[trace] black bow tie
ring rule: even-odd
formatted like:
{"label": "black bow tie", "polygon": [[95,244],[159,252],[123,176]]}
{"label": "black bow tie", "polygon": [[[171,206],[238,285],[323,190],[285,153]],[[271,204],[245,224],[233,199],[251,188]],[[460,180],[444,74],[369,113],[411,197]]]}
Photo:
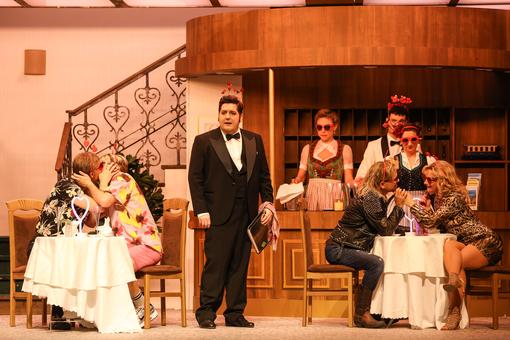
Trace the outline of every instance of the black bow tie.
{"label": "black bow tie", "polygon": [[234,139],[239,140],[240,138],[240,133],[238,132],[234,134],[226,134],[226,137],[227,141],[228,141],[232,139]]}
{"label": "black bow tie", "polygon": [[400,141],[396,141],[392,140],[390,142],[390,147],[394,146],[395,145],[399,145],[400,143]]}

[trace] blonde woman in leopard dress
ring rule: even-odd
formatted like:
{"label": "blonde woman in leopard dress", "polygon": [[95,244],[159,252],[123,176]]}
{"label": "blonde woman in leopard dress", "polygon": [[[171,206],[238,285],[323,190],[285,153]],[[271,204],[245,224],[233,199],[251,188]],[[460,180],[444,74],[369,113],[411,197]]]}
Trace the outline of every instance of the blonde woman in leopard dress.
{"label": "blonde woman in leopard dress", "polygon": [[448,275],[448,281],[443,288],[448,292],[449,304],[448,316],[443,329],[457,329],[461,319],[460,308],[463,297],[465,281],[465,269],[475,269],[489,265],[493,265],[500,261],[503,249],[501,237],[480,221],[469,207],[467,192],[465,186],[458,177],[453,166],[445,161],[438,160],[434,163],[423,168],[422,172],[427,190],[426,196],[421,204],[408,200],[405,204],[411,207],[411,211],[418,220],[421,226],[427,228],[437,227],[443,232],[450,233],[457,236],[457,240],[447,240],[444,247],[444,265]]}

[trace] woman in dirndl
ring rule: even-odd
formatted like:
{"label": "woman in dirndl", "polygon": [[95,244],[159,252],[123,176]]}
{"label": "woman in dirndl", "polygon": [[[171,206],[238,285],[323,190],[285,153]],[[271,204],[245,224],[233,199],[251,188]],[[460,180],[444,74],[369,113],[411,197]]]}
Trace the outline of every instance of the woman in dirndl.
{"label": "woman in dirndl", "polygon": [[[421,129],[417,123],[409,124],[402,127],[402,134],[400,140],[402,151],[394,157],[398,164],[399,168],[398,173],[398,187],[404,189],[417,201],[421,200],[426,192],[426,188],[422,176],[422,168],[435,162],[435,158],[424,154],[419,151],[419,145],[422,138],[420,133]],[[400,231],[411,232],[416,232],[420,233],[419,225],[411,212],[409,207],[405,206],[404,209],[405,215],[399,223]]]}
{"label": "woman in dirndl", "polygon": [[297,176],[291,181],[294,183],[299,183],[304,181],[307,175],[309,180],[306,195],[307,206],[308,210],[333,210],[335,200],[340,198],[342,194],[342,184],[353,184],[353,155],[351,147],[333,138],[339,126],[339,120],[337,114],[328,109],[320,109],[315,116],[314,123],[318,135],[320,139],[304,146],[301,155],[300,164]]}

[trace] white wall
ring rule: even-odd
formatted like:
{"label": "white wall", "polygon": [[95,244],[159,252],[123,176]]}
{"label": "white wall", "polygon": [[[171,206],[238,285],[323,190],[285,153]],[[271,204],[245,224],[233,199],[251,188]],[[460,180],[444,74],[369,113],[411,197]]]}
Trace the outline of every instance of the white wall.
{"label": "white wall", "polygon": [[[0,9],[0,165],[0,235],[8,235],[5,201],[25,197],[44,199],[57,178],[53,170],[63,125],[67,118],[65,110],[74,108],[181,45],[185,43],[185,22],[194,17],[220,12],[225,9],[9,9]],[[47,67],[45,76],[28,76],[23,74],[25,49],[43,49],[47,51]]]}
{"label": "white wall", "polygon": [[[0,223],[0,235],[8,235],[5,201],[25,197],[36,198],[44,200],[56,180],[56,174],[53,170],[63,125],[67,118],[65,109],[72,109],[185,43],[185,22],[191,18],[227,10],[222,9],[14,9],[0,9]],[[191,144],[198,130],[198,117],[217,117],[217,103],[221,92],[228,80],[235,82],[233,77],[208,77],[190,81],[187,100],[188,104],[188,152],[191,152]],[[47,67],[45,76],[27,76],[23,74],[25,49],[43,49],[47,51]],[[188,230],[187,259],[187,307],[192,308],[193,286],[193,232]],[[172,196],[177,196],[177,192],[187,196],[187,181],[181,181],[169,188]],[[178,299],[170,299],[167,308],[179,308]],[[240,79],[234,85],[239,88]],[[159,305],[156,299],[152,303]]]}

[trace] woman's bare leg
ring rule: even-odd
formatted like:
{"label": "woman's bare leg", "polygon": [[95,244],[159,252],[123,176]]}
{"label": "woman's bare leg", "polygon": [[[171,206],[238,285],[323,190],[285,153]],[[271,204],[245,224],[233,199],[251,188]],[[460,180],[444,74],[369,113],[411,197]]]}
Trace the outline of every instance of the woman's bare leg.
{"label": "woman's bare leg", "polygon": [[[460,308],[464,295],[464,284],[466,281],[466,275],[464,269],[475,269],[488,265],[488,260],[474,245],[465,245],[456,241],[446,241],[444,249],[445,250],[444,259],[445,267],[448,273],[457,274],[462,284],[458,289],[448,292],[449,306],[450,314],[455,306],[459,309],[458,313],[460,313]],[[448,325],[448,319],[443,329],[455,329],[458,324],[452,323],[452,325]]]}
{"label": "woman's bare leg", "polygon": [[463,248],[461,252],[462,258],[462,265],[463,269],[477,269],[488,265],[488,259],[481,253],[479,249],[472,245],[468,245]]}
{"label": "woman's bare leg", "polygon": [[453,273],[458,275],[462,269],[463,260],[461,252],[465,246],[464,244],[453,240],[446,240],[444,247],[444,260],[443,258],[445,268],[448,274]]}

